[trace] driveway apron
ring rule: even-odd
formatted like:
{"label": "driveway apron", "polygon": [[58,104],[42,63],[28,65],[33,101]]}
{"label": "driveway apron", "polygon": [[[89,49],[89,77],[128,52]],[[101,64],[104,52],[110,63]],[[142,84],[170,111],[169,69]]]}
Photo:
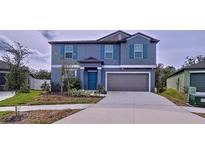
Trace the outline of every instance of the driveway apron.
{"label": "driveway apron", "polygon": [[146,92],[109,92],[108,95],[97,104],[89,107],[86,109],[68,117],[56,122],[56,124],[180,124],[205,123],[205,119],[193,114],[186,110],[181,107],[177,106],[170,101],[163,97],[152,93]]}

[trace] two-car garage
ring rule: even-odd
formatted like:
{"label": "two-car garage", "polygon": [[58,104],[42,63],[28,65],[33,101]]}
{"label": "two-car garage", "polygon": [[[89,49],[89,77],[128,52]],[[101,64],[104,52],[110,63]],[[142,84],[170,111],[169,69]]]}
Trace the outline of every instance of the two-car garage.
{"label": "two-car garage", "polygon": [[146,92],[150,91],[150,72],[106,72],[106,87],[107,91],[148,91]]}

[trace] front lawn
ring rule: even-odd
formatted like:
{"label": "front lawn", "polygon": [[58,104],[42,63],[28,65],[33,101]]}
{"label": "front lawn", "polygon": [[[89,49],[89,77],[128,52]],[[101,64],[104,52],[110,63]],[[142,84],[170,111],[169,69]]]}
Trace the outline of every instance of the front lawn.
{"label": "front lawn", "polygon": [[20,112],[18,116],[16,118],[15,112],[0,112],[0,123],[3,124],[50,124],[55,122],[59,120],[75,113],[80,111],[82,110],[76,109],[73,110],[69,109],[67,110],[46,110],[30,111]]}
{"label": "front lawn", "polygon": [[13,97],[7,99],[2,101],[0,101],[0,106],[10,106],[21,105],[26,104],[33,101],[35,98],[44,93],[43,91],[33,90],[32,89],[30,93],[19,93]]}
{"label": "front lawn", "polygon": [[19,93],[13,97],[2,101],[0,101],[0,106],[6,106],[25,105],[45,105],[64,104],[94,104],[98,102],[103,98],[101,97],[96,97],[92,96],[88,97],[70,97],[66,95],[54,94],[48,94],[44,93],[46,92],[33,90],[29,93]]}
{"label": "front lawn", "polygon": [[185,93],[182,93],[178,92],[174,89],[168,88],[170,89],[168,89],[165,91],[161,93],[160,94],[160,95],[165,97],[174,103],[179,106],[189,106],[187,105],[187,101],[186,97],[187,98]]}

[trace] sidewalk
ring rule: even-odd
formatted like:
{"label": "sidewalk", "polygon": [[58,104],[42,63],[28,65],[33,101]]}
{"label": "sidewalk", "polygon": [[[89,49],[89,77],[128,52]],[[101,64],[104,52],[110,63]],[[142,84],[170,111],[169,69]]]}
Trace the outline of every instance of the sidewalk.
{"label": "sidewalk", "polygon": [[15,94],[15,92],[12,92],[8,91],[10,92],[5,92],[1,91],[0,94],[0,101],[7,99],[14,96]]}
{"label": "sidewalk", "polygon": [[201,113],[205,113],[205,108],[195,107],[189,107],[183,106],[185,107],[181,107],[190,112]]}
{"label": "sidewalk", "polygon": [[[74,109],[83,109],[87,108],[92,105],[94,104],[63,104],[61,105],[38,105],[22,106],[18,106],[18,111],[26,111],[41,110],[59,110]],[[13,106],[9,106],[11,107],[0,107],[0,111],[15,111],[15,107]]]}

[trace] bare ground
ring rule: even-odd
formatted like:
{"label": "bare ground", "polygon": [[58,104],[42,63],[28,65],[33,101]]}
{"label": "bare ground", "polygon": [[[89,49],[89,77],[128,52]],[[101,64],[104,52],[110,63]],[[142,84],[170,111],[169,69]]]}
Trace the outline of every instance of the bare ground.
{"label": "bare ground", "polygon": [[54,122],[66,117],[80,111],[79,109],[75,109],[73,110],[70,109],[66,110],[44,110],[32,111],[20,112],[16,118],[16,116],[14,112],[10,112],[10,113],[5,115],[1,117],[0,118],[0,123],[3,124],[49,124],[54,123]]}

